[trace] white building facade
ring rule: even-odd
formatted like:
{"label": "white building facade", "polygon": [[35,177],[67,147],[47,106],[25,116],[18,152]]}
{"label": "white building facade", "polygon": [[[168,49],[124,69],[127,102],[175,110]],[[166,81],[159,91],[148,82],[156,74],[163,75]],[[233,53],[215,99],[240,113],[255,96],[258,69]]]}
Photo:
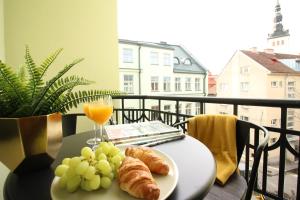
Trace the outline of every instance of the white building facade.
{"label": "white building facade", "polygon": [[[194,57],[181,46],[177,45],[171,45],[164,42],[158,43],[141,42],[126,40],[119,40],[119,63],[120,89],[128,94],[141,95],[172,96],[180,95],[181,96],[206,96],[208,91],[207,76],[208,72]],[[200,105],[186,102],[179,105],[179,112],[185,114],[200,114]],[[161,103],[161,110],[172,112],[175,112],[175,102],[166,101]],[[158,109],[158,102],[156,101],[146,102],[146,108],[151,109]],[[141,106],[139,101],[133,101],[125,105],[129,108],[135,108]]]}

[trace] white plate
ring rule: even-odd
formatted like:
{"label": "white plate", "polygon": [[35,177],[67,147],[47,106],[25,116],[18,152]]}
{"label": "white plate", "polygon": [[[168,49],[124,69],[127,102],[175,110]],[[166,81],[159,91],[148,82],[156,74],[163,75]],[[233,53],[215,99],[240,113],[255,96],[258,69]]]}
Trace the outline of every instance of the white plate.
{"label": "white plate", "polygon": [[[87,200],[97,200],[101,199],[114,200],[131,200],[136,199],[128,194],[128,193],[123,191],[119,188],[117,180],[115,178],[111,186],[108,190],[100,189],[96,191],[88,192],[78,189],[76,192],[72,193],[67,192],[65,189],[61,189],[58,184],[59,177],[55,177],[51,185],[51,196],[53,200],[63,200],[67,199],[82,200],[82,199]],[[153,149],[156,153],[162,157],[168,164],[170,168],[169,174],[166,176],[152,174],[158,185],[160,189],[160,195],[159,200],[165,199],[172,193],[176,186],[178,181],[178,169],[175,162],[166,154],[158,150]]]}

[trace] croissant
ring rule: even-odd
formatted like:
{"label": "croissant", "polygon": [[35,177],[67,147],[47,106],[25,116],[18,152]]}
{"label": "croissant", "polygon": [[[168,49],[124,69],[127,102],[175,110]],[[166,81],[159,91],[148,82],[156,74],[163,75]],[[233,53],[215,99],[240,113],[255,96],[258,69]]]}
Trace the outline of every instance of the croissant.
{"label": "croissant", "polygon": [[122,163],[122,164],[118,170],[118,177],[120,188],[136,198],[140,198],[148,200],[156,200],[158,199],[160,194],[160,190],[152,176],[152,175],[149,169],[143,162],[138,159],[126,156]]}
{"label": "croissant", "polygon": [[127,147],[125,151],[125,155],[140,159],[142,161],[148,166],[151,172],[163,175],[168,175],[169,171],[169,167],[167,163],[154,152],[151,148],[145,147]]}

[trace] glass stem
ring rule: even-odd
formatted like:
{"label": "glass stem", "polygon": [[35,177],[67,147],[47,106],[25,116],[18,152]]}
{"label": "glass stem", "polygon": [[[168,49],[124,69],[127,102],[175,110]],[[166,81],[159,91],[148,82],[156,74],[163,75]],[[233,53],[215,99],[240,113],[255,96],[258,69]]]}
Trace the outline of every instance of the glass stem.
{"label": "glass stem", "polygon": [[99,138],[102,143],[103,140],[103,126],[101,123],[99,126]]}
{"label": "glass stem", "polygon": [[96,146],[97,142],[97,137],[98,139],[97,134],[97,123],[94,123],[94,134],[95,134],[94,139],[94,143]]}

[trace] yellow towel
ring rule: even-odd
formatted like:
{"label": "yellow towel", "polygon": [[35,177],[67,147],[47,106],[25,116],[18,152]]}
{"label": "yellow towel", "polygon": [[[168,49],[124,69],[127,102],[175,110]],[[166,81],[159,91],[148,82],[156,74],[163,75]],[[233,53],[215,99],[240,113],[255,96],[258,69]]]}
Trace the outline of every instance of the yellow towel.
{"label": "yellow towel", "polygon": [[213,154],[216,161],[217,171],[216,179],[219,184],[224,185],[230,176],[236,171],[237,167],[237,160],[236,137],[236,122],[237,118],[233,115],[199,115],[189,119],[188,128],[188,134],[197,139],[206,145],[210,149]]}

